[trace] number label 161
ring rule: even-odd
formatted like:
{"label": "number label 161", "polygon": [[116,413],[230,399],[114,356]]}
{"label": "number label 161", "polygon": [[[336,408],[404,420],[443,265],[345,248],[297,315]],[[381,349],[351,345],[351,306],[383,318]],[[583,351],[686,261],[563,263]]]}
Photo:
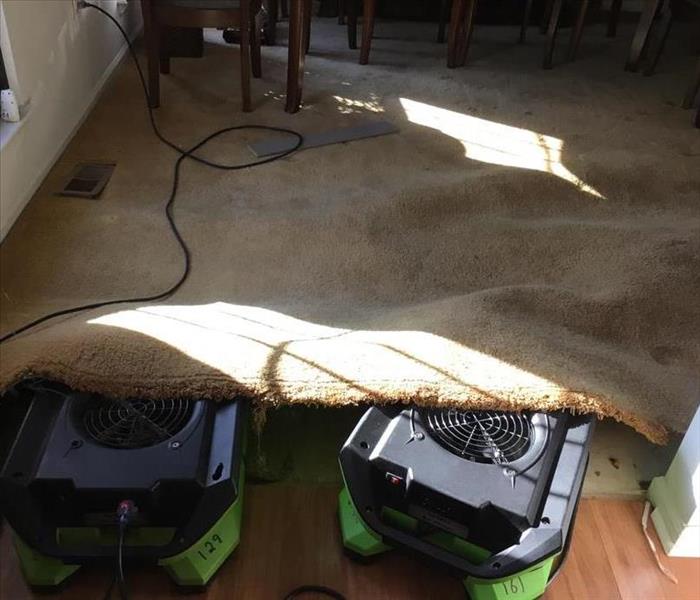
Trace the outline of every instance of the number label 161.
{"label": "number label 161", "polygon": [[525,586],[523,581],[519,575],[508,580],[502,582],[503,589],[506,596],[514,595],[522,593],[525,593]]}

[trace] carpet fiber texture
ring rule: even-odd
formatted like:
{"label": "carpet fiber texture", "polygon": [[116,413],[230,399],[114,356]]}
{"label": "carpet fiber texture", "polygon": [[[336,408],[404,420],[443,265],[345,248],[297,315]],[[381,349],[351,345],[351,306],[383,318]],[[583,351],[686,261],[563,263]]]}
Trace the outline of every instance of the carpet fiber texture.
{"label": "carpet fiber texture", "polygon": [[[122,396],[198,396],[219,399],[242,394],[263,406],[295,403],[332,405],[396,401],[476,408],[569,409],[622,420],[655,442],[664,442],[668,429],[684,430],[696,407],[700,385],[700,136],[678,104],[693,67],[693,57],[671,42],[661,71],[650,79],[621,71],[631,29],[609,41],[598,27],[586,32],[579,62],[540,70],[541,38],[516,47],[514,29],[480,28],[467,68],[448,71],[431,27],[378,25],[370,66],[356,65],[357,53],[346,49],[343,29],[329,21],[314,22],[303,110],[293,117],[283,112],[286,48],[264,48],[264,79],[254,81],[255,112],[240,113],[236,48],[224,45],[217,32],[208,33],[205,59],[174,59],[171,76],[162,76],[162,105],[156,115],[165,134],[186,147],[218,127],[251,122],[292,128],[304,133],[351,126],[369,119],[390,119],[401,131],[394,135],[309,150],[252,171],[221,172],[190,162],[184,166],[174,215],[193,255],[192,274],[182,289],[167,301],[149,305],[125,305],[55,320],[0,346],[0,385],[6,387],[29,374],[49,377],[81,389]],[[154,293],[173,284],[182,269],[182,257],[162,216],[176,156],[151,136],[133,66],[125,62],[2,246],[2,332],[48,312],[87,302]],[[117,162],[113,178],[98,201],[53,196],[76,162],[91,159]],[[245,146],[263,134],[232,134],[210,144],[202,154],[217,160],[242,163],[252,158]]]}

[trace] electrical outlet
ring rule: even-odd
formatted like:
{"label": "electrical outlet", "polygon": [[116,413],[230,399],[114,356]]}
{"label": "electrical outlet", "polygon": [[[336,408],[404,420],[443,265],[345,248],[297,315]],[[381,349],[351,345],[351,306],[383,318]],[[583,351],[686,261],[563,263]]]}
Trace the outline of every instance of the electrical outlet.
{"label": "electrical outlet", "polygon": [[77,12],[88,7],[85,4],[85,0],[73,0],[73,2],[74,10]]}
{"label": "electrical outlet", "polygon": [[5,89],[0,92],[0,118],[5,121],[12,122],[18,122],[20,119],[20,111],[13,91],[9,89]]}

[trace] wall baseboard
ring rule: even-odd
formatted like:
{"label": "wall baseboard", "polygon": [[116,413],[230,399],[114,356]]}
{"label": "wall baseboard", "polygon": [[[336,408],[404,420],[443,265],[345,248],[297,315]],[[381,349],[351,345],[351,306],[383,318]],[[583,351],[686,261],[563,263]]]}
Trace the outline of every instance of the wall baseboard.
{"label": "wall baseboard", "polygon": [[700,557],[700,472],[700,407],[699,407],[670,466],[665,475],[653,479],[648,491],[648,497],[655,508],[651,516],[665,551],[669,556]]}
{"label": "wall baseboard", "polygon": [[651,515],[658,535],[666,553],[670,556],[683,557],[700,557],[700,527],[691,525],[678,513],[674,496],[679,492],[670,488],[665,477],[658,477],[653,480],[649,490],[649,499],[655,507]]}

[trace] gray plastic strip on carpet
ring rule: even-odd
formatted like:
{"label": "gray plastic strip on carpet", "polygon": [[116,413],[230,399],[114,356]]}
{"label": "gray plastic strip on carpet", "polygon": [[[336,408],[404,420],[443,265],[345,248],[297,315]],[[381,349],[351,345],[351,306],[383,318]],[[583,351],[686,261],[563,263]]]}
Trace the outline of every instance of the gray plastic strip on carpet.
{"label": "gray plastic strip on carpet", "polygon": [[[333,144],[367,138],[380,136],[398,132],[398,128],[388,121],[376,121],[364,123],[350,127],[334,129],[323,132],[313,133],[304,136],[304,141],[300,149],[305,149]],[[252,152],[259,157],[269,156],[291,150],[297,142],[296,138],[290,137],[276,137],[264,140],[248,145]]]}

